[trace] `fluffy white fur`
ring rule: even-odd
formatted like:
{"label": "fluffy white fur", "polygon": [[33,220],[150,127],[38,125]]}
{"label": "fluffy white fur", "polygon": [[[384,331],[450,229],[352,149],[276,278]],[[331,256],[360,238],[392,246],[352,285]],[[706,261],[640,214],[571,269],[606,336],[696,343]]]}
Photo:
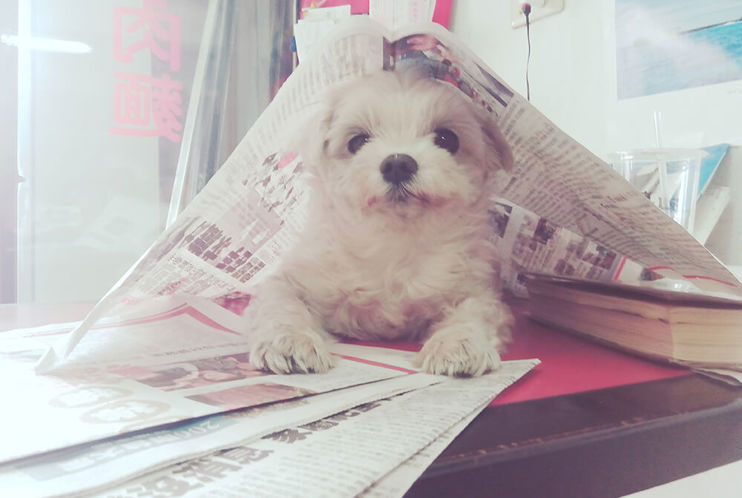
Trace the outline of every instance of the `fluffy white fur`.
{"label": "fluffy white fur", "polygon": [[[278,373],[327,371],[335,364],[326,342],[334,336],[371,340],[426,340],[417,358],[424,372],[475,377],[499,366],[498,350],[508,341],[511,316],[496,290],[495,250],[488,241],[487,208],[496,169],[510,169],[513,156],[489,114],[473,105],[454,86],[410,72],[382,72],[356,80],[332,91],[324,109],[302,141],[301,155],[311,176],[311,209],[307,225],[296,246],[286,255],[278,272],[262,283],[251,306],[250,360],[256,367]],[[419,170],[402,188],[395,188],[381,176],[381,163],[392,154],[407,154],[415,159]],[[447,128],[457,135],[460,148],[453,154],[435,143],[437,130]],[[360,134],[370,137],[354,154],[348,149],[349,140]]]}

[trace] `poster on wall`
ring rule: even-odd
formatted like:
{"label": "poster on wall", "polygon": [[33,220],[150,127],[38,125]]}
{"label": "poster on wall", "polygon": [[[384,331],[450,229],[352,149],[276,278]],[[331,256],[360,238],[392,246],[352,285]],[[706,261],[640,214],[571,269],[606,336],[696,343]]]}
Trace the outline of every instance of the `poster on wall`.
{"label": "poster on wall", "polygon": [[738,0],[709,0],[701,3],[696,0],[615,0],[617,87],[618,99],[626,99],[737,80],[742,80],[742,2]]}

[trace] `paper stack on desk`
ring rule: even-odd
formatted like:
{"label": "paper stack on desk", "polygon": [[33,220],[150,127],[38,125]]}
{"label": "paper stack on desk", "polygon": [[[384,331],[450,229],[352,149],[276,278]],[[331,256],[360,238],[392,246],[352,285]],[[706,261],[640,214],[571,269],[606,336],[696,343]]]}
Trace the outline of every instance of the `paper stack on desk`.
{"label": "paper stack on desk", "polygon": [[[427,465],[466,424],[500,392],[535,366],[537,360],[506,361],[498,372],[475,379],[453,379],[414,372],[410,352],[338,343],[331,349],[341,360],[328,374],[274,375],[253,370],[243,352],[226,352],[231,346],[211,341],[212,356],[195,358],[192,351],[171,351],[167,363],[153,363],[154,354],[127,365],[104,357],[67,367],[50,376],[35,376],[32,362],[42,354],[50,341],[70,330],[70,326],[51,326],[0,333],[0,373],[5,379],[0,394],[7,408],[0,417],[0,488],[11,497],[32,497],[89,494],[112,496],[180,496],[187,490],[194,494],[225,488],[252,496],[272,496],[310,490],[353,496],[374,486],[384,486],[383,496],[402,495]],[[166,313],[105,325],[131,336],[177,324],[184,336],[195,331],[207,336],[220,331],[234,343],[231,331],[213,321],[196,306],[183,304]],[[401,482],[380,480],[395,469]],[[411,459],[426,448],[429,455],[417,464]],[[405,461],[413,470],[400,470]],[[106,333],[104,327],[90,334]]]}
{"label": "paper stack on desk", "polygon": [[[171,467],[136,480],[117,489],[112,495],[136,497],[175,483],[183,488],[197,489],[199,494],[226,492],[248,496],[372,496],[387,497],[402,496],[432,461],[445,447],[491,400],[494,396],[530,369],[537,362],[525,360],[514,362],[506,362],[500,372],[473,379],[447,379],[435,385],[392,398],[363,405],[316,422],[276,433],[247,445]],[[209,474],[216,466],[219,475]]]}

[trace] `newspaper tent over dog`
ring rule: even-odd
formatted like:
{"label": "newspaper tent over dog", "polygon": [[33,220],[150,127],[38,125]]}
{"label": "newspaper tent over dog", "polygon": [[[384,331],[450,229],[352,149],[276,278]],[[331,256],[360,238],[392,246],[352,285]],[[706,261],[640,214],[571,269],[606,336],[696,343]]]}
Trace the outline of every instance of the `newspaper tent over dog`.
{"label": "newspaper tent over dog", "polygon": [[[502,272],[506,287],[519,291],[522,271],[561,274],[596,280],[620,278],[627,261],[633,260],[643,267],[660,269],[687,282],[682,290],[699,291],[693,283],[711,284],[726,293],[742,296],[742,284],[681,226],[675,223],[607,165],[558,128],[520,96],[447,30],[429,22],[392,33],[368,18],[354,17],[340,24],[331,36],[296,70],[219,171],[174,222],[93,309],[80,326],[48,351],[36,367],[38,372],[47,372],[62,365],[97,320],[147,306],[174,295],[194,296],[228,307],[231,302],[248,303],[251,285],[269,272],[302,224],[306,194],[301,177],[301,160],[286,142],[296,123],[307,122],[328,86],[364,74],[414,65],[426,68],[431,76],[455,85],[471,99],[495,115],[504,136],[513,149],[515,164],[511,175],[501,177],[501,199],[492,199],[492,239],[497,243],[505,264]],[[109,341],[126,341],[126,337],[108,337]]]}

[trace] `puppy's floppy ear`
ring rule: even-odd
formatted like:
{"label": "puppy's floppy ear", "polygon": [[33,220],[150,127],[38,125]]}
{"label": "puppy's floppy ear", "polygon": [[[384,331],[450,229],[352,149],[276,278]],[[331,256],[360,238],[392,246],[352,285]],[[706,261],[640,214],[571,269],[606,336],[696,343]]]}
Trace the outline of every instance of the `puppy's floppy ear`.
{"label": "puppy's floppy ear", "polygon": [[310,112],[305,120],[303,120],[302,131],[298,135],[295,148],[302,158],[307,169],[314,171],[321,165],[328,146],[328,134],[333,117],[333,113],[331,107],[325,104],[320,104],[317,108]]}
{"label": "puppy's floppy ear", "polygon": [[512,150],[505,140],[491,113],[482,110],[480,115],[482,119],[481,125],[488,151],[486,162],[489,168],[494,169],[502,169],[508,172],[512,171],[513,163],[513,159]]}

